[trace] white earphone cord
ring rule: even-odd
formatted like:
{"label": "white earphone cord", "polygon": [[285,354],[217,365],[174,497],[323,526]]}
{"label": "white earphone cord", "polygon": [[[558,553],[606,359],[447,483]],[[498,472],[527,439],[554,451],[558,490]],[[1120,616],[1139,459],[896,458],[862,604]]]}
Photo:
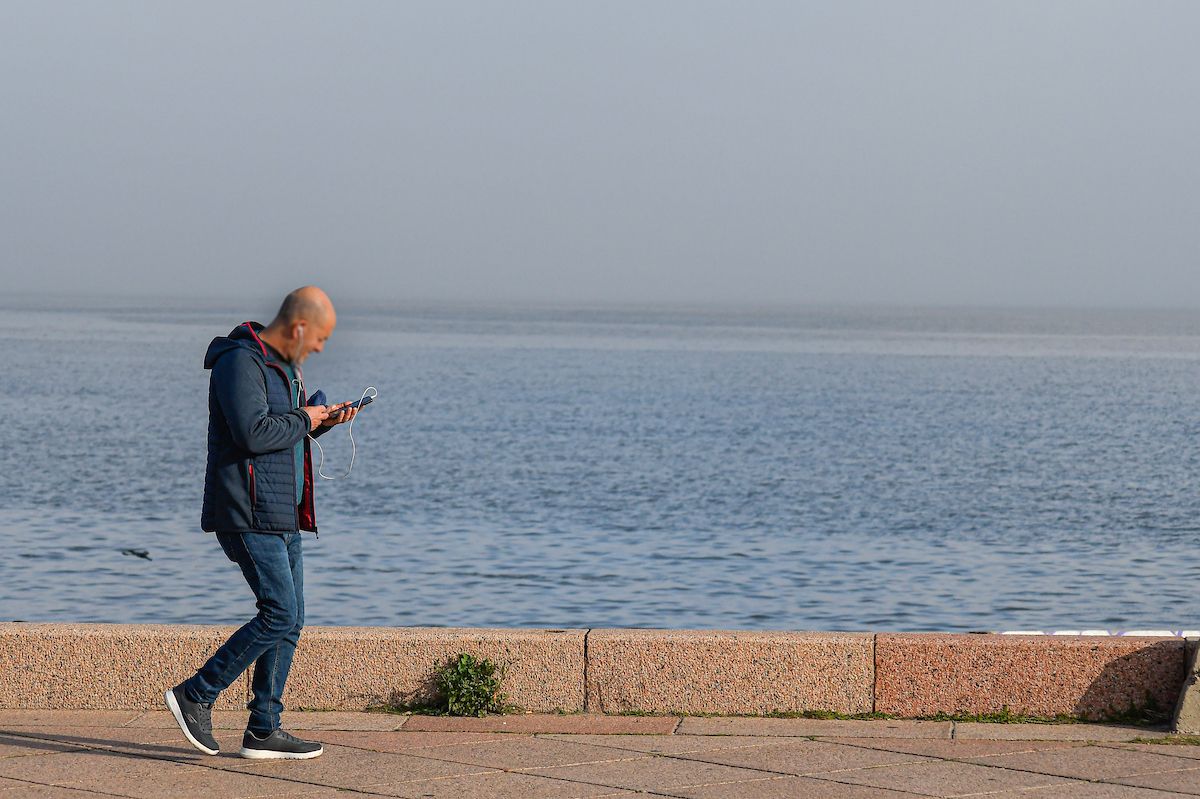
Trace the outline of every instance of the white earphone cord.
{"label": "white earphone cord", "polygon": [[[324,454],[320,442],[309,433],[308,436],[318,448],[320,456],[318,467],[318,474],[322,479],[331,480],[343,479],[349,476],[352,471],[355,459],[356,449],[352,430],[355,419],[353,417],[348,424],[348,434],[350,439],[352,450],[351,458],[349,467],[346,473],[340,477],[336,476],[331,476],[323,474],[323,466]],[[359,401],[359,407],[361,410],[363,400],[370,395],[372,399],[378,397],[378,392],[376,388],[372,386],[368,386],[364,391]]]}

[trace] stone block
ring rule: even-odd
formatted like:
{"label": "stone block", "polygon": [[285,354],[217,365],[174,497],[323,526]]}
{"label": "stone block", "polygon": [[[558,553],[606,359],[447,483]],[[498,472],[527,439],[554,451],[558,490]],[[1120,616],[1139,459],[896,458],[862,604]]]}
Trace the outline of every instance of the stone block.
{"label": "stone block", "polygon": [[1200,734],[1200,638],[1188,638],[1185,660],[1185,677],[1174,713],[1173,728],[1175,732],[1192,735]]}
{"label": "stone block", "polygon": [[502,686],[509,702],[532,712],[582,711],[584,694],[584,630],[339,627],[307,627],[303,630],[283,697],[287,709],[358,710],[382,703],[413,705],[429,703],[434,697],[434,672],[462,652],[488,658],[507,667]]}
{"label": "stone block", "polygon": [[1023,636],[956,634],[878,634],[876,642],[876,711],[914,718],[939,713],[983,714],[1006,710],[1015,714],[1050,717],[1062,714],[1100,720],[1151,705],[1166,713],[1174,706],[1183,680],[1185,643],[1182,639],[1084,636]]}
{"label": "stone block", "polygon": [[755,714],[817,710],[854,713],[871,712],[874,669],[872,634],[610,629],[591,631],[588,637],[588,711],[606,713],[620,712]]}
{"label": "stone block", "polygon": [[[163,692],[190,676],[235,631],[234,627],[172,625],[74,624],[0,622],[0,708],[61,709],[151,709],[163,707]],[[231,709],[246,707],[247,685],[244,675],[219,697],[217,707]]]}

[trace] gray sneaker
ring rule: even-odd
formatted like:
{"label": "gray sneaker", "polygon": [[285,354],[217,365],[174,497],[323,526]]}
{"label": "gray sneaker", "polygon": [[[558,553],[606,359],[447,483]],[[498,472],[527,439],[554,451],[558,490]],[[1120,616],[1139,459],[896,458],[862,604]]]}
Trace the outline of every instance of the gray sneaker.
{"label": "gray sneaker", "polygon": [[244,734],[240,754],[242,758],[263,759],[308,759],[317,757],[323,753],[323,746],[318,742],[304,741],[280,729],[277,729],[265,738],[260,738],[248,729]]}
{"label": "gray sneaker", "polygon": [[219,745],[212,735],[211,712],[212,704],[192,702],[186,696],[180,685],[165,692],[164,698],[167,705],[187,740],[200,751],[210,755],[219,754]]}

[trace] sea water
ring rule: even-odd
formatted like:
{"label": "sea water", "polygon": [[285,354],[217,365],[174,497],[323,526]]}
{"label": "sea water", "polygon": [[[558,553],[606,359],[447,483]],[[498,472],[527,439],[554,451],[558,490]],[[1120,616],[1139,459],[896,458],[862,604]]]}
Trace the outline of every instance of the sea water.
{"label": "sea water", "polygon": [[[368,384],[380,393],[353,426],[358,456],[350,479],[317,484],[318,537],[304,535],[308,624],[789,629],[816,630],[1195,629],[1200,568],[1200,312],[854,308],[739,309],[339,305],[339,327],[325,350],[305,363],[306,385],[339,400],[357,399]],[[259,313],[231,304],[8,298],[0,301],[0,400],[6,410],[0,450],[0,620],[239,624],[254,614],[254,600],[240,573],[199,525],[207,420],[207,379],[201,360],[209,341]],[[344,425],[324,436],[327,475],[345,472],[351,449]]]}

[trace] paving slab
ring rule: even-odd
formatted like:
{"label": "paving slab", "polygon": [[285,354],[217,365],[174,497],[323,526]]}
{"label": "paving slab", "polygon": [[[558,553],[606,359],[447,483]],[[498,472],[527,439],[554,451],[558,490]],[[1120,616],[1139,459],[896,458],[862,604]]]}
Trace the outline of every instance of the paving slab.
{"label": "paving slab", "polygon": [[969,762],[1087,780],[1106,780],[1142,774],[1193,768],[1200,768],[1200,764],[1193,760],[1147,752],[1087,746],[1065,750],[1057,750],[996,755],[985,758],[966,758]]}
{"label": "paving slab", "polygon": [[985,758],[1000,755],[1086,746],[1086,742],[1064,741],[1022,741],[910,739],[879,739],[830,737],[817,740],[864,748],[871,748],[943,759]]}
{"label": "paving slab", "polygon": [[1111,781],[1120,784],[1169,791],[1191,795],[1200,795],[1200,769],[1173,771],[1119,778]]}
{"label": "paving slab", "polygon": [[183,768],[164,765],[157,768],[151,779],[135,773],[107,773],[68,783],[66,787],[82,787],[139,799],[194,799],[199,796],[208,799],[241,799],[245,797],[289,796],[293,797],[328,790],[321,786],[308,784],[301,780],[290,778],[277,779],[240,773],[236,771],[211,768]]}
{"label": "paving slab", "polygon": [[700,735],[743,735],[804,737],[821,736],[886,737],[915,738],[950,738],[954,726],[951,722],[869,720],[834,720],[788,719],[745,717],[717,717],[713,718],[684,718],[677,731],[679,734]]}
{"label": "paving slab", "polygon": [[91,797],[111,797],[113,794],[99,793],[77,789],[52,786],[42,786],[31,783],[6,780],[0,780],[0,796],[4,799],[87,799]]}
{"label": "paving slab", "polygon": [[[194,770],[196,766],[102,750],[86,750],[25,757],[0,759],[0,776],[50,785],[74,785],[85,788],[103,789],[103,779],[124,777],[153,781],[166,774]],[[88,782],[80,782],[86,778]]]}
{"label": "paving slab", "polygon": [[667,713],[760,713],[813,710],[859,713],[871,711],[874,680],[874,638],[871,634],[678,630],[592,629],[587,636],[587,708],[593,712],[612,713],[632,711]]}
{"label": "paving slab", "polygon": [[780,738],[776,736],[717,736],[709,735],[699,736],[678,734],[674,735],[555,735],[545,737],[607,747],[621,751],[661,754],[683,754],[732,749],[779,743]]}
{"label": "paving slab", "polygon": [[518,770],[614,761],[644,757],[644,754],[573,742],[527,736],[509,735],[498,741],[465,743],[422,750],[418,756],[453,762],[499,769]]}
{"label": "paving slab", "polygon": [[493,769],[395,753],[370,752],[334,745],[326,746],[323,756],[307,760],[253,760],[236,757],[210,758],[214,767],[263,776],[286,777],[328,787],[357,789],[369,784],[397,783],[489,772]]}
{"label": "paving slab", "polygon": [[1167,731],[1135,726],[1088,724],[1010,724],[959,722],[954,725],[954,739],[1018,740],[1112,741],[1129,741],[1135,738],[1149,738],[1168,735]]}
{"label": "paving slab", "polygon": [[505,733],[416,732],[408,731],[390,732],[348,731],[336,730],[316,730],[305,737],[327,743],[359,748],[373,751],[402,753],[467,743],[503,740],[510,736]]}
{"label": "paving slab", "polygon": [[679,719],[675,717],[627,716],[604,716],[592,714],[562,715],[552,714],[490,716],[483,718],[468,718],[433,716],[411,716],[401,729],[408,731],[453,732],[573,733],[580,734],[671,734],[679,724]]}
{"label": "paving slab", "polygon": [[[143,711],[133,710],[106,711],[102,710],[57,710],[35,709],[0,709],[0,729],[12,727],[43,726],[49,724],[76,727],[116,727],[128,725],[143,715]],[[169,718],[169,712],[163,712]]]}
{"label": "paving slab", "polygon": [[851,768],[863,768],[926,761],[922,756],[801,739],[779,742],[770,745],[714,751],[676,756],[685,759],[755,769],[780,774],[803,776],[843,770]]}
{"label": "paving slab", "polygon": [[583,799],[637,796],[634,792],[616,791],[609,787],[553,779],[526,774],[494,772],[490,773],[387,785],[371,785],[364,788],[373,794],[422,799],[479,799],[484,796],[490,799]]}
{"label": "paving slab", "polygon": [[913,799],[914,795],[880,788],[845,784],[827,780],[802,777],[775,777],[754,781],[711,785],[672,789],[672,795],[694,799],[809,799]]}
{"label": "paving slab", "polygon": [[988,795],[987,799],[1180,799],[1180,793],[1120,785],[1085,782],[1076,782],[1071,784],[1024,790],[1004,791]]}
{"label": "paving slab", "polygon": [[591,784],[638,791],[670,791],[675,788],[718,783],[736,782],[775,776],[764,772],[696,761],[687,761],[671,757],[649,756],[639,758],[582,765],[532,769],[528,773]]}
{"label": "paving slab", "polygon": [[[378,723],[377,714],[288,714],[311,720],[306,736],[325,741],[326,754],[311,761],[255,761],[238,758],[242,723],[215,731],[223,753],[216,757],[204,755],[185,742],[167,713],[155,711],[114,726],[96,725],[94,714],[52,713],[21,719],[41,722],[0,731],[0,747],[12,746],[10,757],[0,748],[0,797],[88,795],[79,791],[104,791],[136,797],[296,797],[324,799],[347,795],[344,789],[382,796],[559,799],[628,795],[632,791],[651,791],[679,797],[738,799],[811,796],[826,799],[979,793],[1010,797],[1151,799],[1156,796],[1200,795],[1200,746],[1026,739],[1046,736],[1047,725],[976,725],[1004,732],[1005,738],[948,738],[968,725],[933,722],[851,721],[745,718],[688,718],[675,734],[523,732],[513,727],[540,729],[560,721],[596,723],[606,717],[549,715],[454,719],[414,716],[409,721],[466,722],[476,728],[470,731],[409,730],[407,721],[399,730],[353,729]],[[1107,725],[1053,725],[1087,738],[1116,731],[1126,739],[1148,735],[1144,728],[1117,728]],[[671,717],[608,717],[617,724],[676,723]],[[768,734],[729,734],[745,724],[758,731],[769,724]],[[477,727],[501,721],[514,722],[491,732]],[[699,724],[704,734],[687,734],[687,724]],[[18,779],[58,786],[40,788]]]}
{"label": "paving slab", "polygon": [[1037,774],[959,762],[934,760],[926,762],[840,772],[836,781],[940,797],[990,793],[1008,789],[1043,787],[1070,784],[1071,780],[1056,776]]}

